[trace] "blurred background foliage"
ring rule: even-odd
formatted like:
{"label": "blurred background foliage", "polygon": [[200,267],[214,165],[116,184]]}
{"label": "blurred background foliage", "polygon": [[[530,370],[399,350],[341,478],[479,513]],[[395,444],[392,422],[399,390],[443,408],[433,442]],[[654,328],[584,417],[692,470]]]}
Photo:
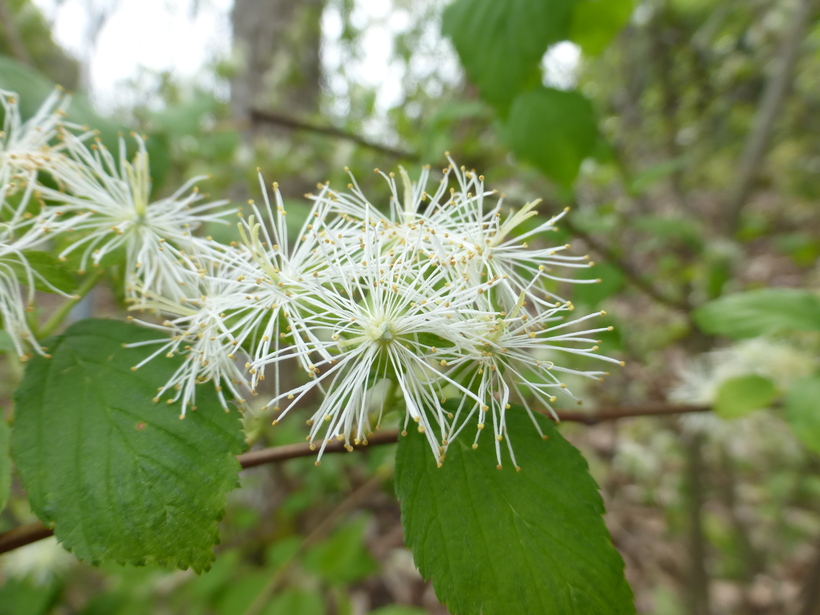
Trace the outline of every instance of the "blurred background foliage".
{"label": "blurred background foliage", "polygon": [[[99,111],[85,91],[88,68],[55,43],[51,24],[31,0],[0,0],[0,87],[19,92],[24,113],[31,114],[55,83],[77,92],[70,119],[98,128],[106,144],[131,130],[148,135],[154,191],[169,192],[191,175],[209,174],[201,188],[240,204],[259,195],[255,168],[281,186],[292,216],[308,211],[302,196],[319,181],[346,186],[348,165],[376,204],[388,193],[371,169],[443,167],[448,149],[460,164],[479,170],[514,208],[539,197],[544,216],[572,206],[560,232],[547,239],[592,254],[600,284],[561,288],[583,313],[604,309],[615,330],[600,343],[603,350],[628,362],[602,384],[570,383],[590,409],[687,404],[711,409],[676,417],[662,415],[563,427],[563,433],[584,452],[607,502],[607,523],[625,562],[639,612],[660,615],[820,615],[820,312],[816,292],[820,282],[820,8],[815,0],[456,0],[445,6],[433,1],[393,0],[377,9],[362,0],[236,0],[230,12],[233,51],[204,65],[196,80],[145,68],[121,85],[117,104]],[[0,614],[140,614],[144,613],[440,615],[445,612],[405,551],[391,480],[392,445],[346,456],[327,456],[319,469],[303,458],[244,471],[241,489],[231,494],[215,565],[207,574],[77,564],[50,539],[0,557]],[[272,428],[264,418],[245,421],[253,448],[290,443],[305,437],[298,419]],[[0,532],[33,520],[16,476],[8,506],[0,515]],[[22,369],[10,355],[1,365],[0,406],[7,407]],[[372,76],[353,69],[373,54],[385,56],[390,73]],[[95,297],[97,314],[123,314],[115,291]],[[84,4],[100,30],[118,2]],[[217,226],[205,232],[230,242],[234,230]]]}

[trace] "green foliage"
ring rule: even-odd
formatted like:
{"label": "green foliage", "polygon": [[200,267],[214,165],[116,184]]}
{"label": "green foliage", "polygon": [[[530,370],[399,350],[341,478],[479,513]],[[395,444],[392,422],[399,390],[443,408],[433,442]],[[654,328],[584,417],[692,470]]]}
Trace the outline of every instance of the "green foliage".
{"label": "green foliage", "polygon": [[539,62],[550,44],[566,39],[569,27],[574,0],[520,0],[514,3],[498,2],[494,0],[455,0],[443,13],[442,32],[452,39],[468,75],[480,90],[482,97],[502,112],[507,110],[518,92],[540,82]]}
{"label": "green foliage", "polygon": [[11,23],[0,23],[0,55],[14,56],[19,51],[12,42],[14,30],[28,57],[27,61],[54,81],[69,89],[75,89],[80,76],[80,63],[53,41],[49,22],[33,0],[5,0],[6,7]]}
{"label": "green foliage", "polygon": [[604,505],[582,455],[560,435],[551,422],[540,416],[538,420],[550,440],[544,443],[522,408],[514,407],[507,414],[508,433],[522,471],[516,472],[511,464],[497,471],[495,446],[485,438],[475,451],[464,436],[451,443],[442,467],[437,468],[425,437],[415,432],[400,439],[396,461],[396,490],[401,502],[405,539],[424,578],[432,579],[437,595],[455,615],[506,615],[513,613],[608,615],[635,613],[631,591],[623,576],[623,562],[613,546],[602,519]]}
{"label": "green foliage", "polygon": [[618,292],[624,286],[625,278],[619,269],[607,263],[597,263],[588,270],[589,279],[600,279],[599,283],[580,284],[573,286],[573,301],[593,308],[598,306],[602,301]]}
{"label": "green foliage", "polygon": [[12,464],[10,456],[10,431],[8,426],[0,411],[0,512],[4,509],[10,494]]}
{"label": "green foliage", "polygon": [[197,409],[182,422],[173,408],[151,402],[156,390],[167,381],[168,373],[178,368],[182,359],[155,360],[135,372],[130,368],[152,352],[151,347],[123,348],[123,344],[156,339],[156,334],[123,322],[94,319],[77,322],[61,336],[44,341],[53,358],[35,357],[27,366],[25,377],[16,394],[15,422],[12,439],[14,456],[33,509],[44,522],[54,527],[58,539],[80,559],[139,564],[154,563],[204,571],[213,559],[212,546],[218,541],[217,522],[223,514],[226,492],[236,486],[239,466],[234,456],[245,448],[237,412],[224,413],[214,392],[207,385],[197,394]]}
{"label": "green foliage", "polygon": [[786,419],[802,443],[809,449],[820,455],[820,376],[815,375],[801,380],[792,385],[786,395],[785,402]]}
{"label": "green foliage", "polygon": [[668,177],[678,171],[685,168],[687,162],[683,157],[671,160],[666,160],[650,166],[637,173],[631,180],[628,187],[630,192],[634,194],[642,194],[661,180]]}
{"label": "green foliage", "polygon": [[371,611],[369,615],[427,615],[427,612],[423,609],[401,605],[390,605]]}
{"label": "green foliage", "polygon": [[12,579],[6,581],[0,588],[0,615],[45,615],[54,604],[59,594],[59,587],[55,585],[42,586],[26,581]]}
{"label": "green foliage", "polygon": [[718,389],[714,405],[714,411],[723,418],[735,418],[746,414],[751,411],[767,407],[777,396],[777,389],[771,379],[755,374],[750,374],[726,380]]}
{"label": "green foliage", "polygon": [[304,559],[304,566],[308,570],[332,583],[347,583],[357,581],[375,572],[378,568],[373,558],[364,546],[363,533],[368,522],[367,518],[361,518],[340,529],[331,537],[312,548],[306,555]]}
{"label": "green foliage", "polygon": [[723,296],[702,306],[694,312],[694,318],[699,327],[707,333],[723,335],[734,338],[748,338],[778,331],[820,331],[820,301],[816,293],[807,290],[793,289],[772,289],[768,288]]}
{"label": "green foliage", "polygon": [[[35,276],[33,280],[35,288],[39,291],[53,293],[55,288],[64,292],[72,292],[77,286],[76,281],[72,273],[55,257],[48,252],[38,251],[26,251],[23,255],[31,268],[41,275],[43,280],[39,279]],[[18,261],[10,260],[7,264],[13,269],[21,283],[28,284],[28,278],[25,267]]]}
{"label": "green foliage", "polygon": [[601,54],[620,30],[627,22],[634,7],[634,0],[577,0],[573,7],[570,29],[570,39],[581,47],[584,53],[594,56]]}
{"label": "green foliage", "polygon": [[321,595],[316,593],[302,590],[289,589],[278,593],[262,613],[266,615],[324,615],[326,609],[324,601]]}
{"label": "green foliage", "polygon": [[541,87],[521,94],[513,102],[505,128],[506,137],[513,152],[523,160],[531,163],[547,176],[564,185],[571,184],[577,176],[581,163],[591,152],[596,142],[597,132],[595,115],[590,101],[578,92],[564,91],[551,88]]}

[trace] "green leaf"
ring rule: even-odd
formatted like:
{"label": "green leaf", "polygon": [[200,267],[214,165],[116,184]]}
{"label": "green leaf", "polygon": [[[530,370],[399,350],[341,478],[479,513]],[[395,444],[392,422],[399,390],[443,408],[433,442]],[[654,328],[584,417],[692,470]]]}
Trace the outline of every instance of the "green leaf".
{"label": "green leaf", "polygon": [[451,38],[469,77],[478,87],[483,98],[503,112],[522,89],[540,82],[540,61],[550,45],[568,38],[571,13],[575,0],[517,0],[513,2],[500,2],[496,0],[456,0],[445,9],[442,20],[442,32]]}
{"label": "green leaf", "polygon": [[0,615],[45,615],[52,608],[59,597],[61,587],[57,584],[38,585],[28,581],[13,579],[7,579],[0,588]]}
{"label": "green leaf", "polygon": [[578,0],[573,7],[570,30],[570,39],[579,45],[586,54],[596,56],[604,51],[618,32],[625,26],[634,8],[634,0]]}
{"label": "green leaf", "polygon": [[583,456],[562,437],[547,418],[537,417],[549,441],[544,442],[521,407],[513,407],[507,414],[508,433],[521,471],[516,473],[511,463],[498,471],[494,443],[485,437],[473,451],[469,437],[460,437],[450,445],[442,468],[437,468],[425,436],[414,432],[400,439],[396,461],[396,488],[401,505],[405,539],[424,578],[432,579],[437,596],[454,615],[508,615],[512,613],[537,613],[541,615],[615,615],[635,613],[631,591],[624,578],[622,559],[613,546],[602,517],[605,507]]}
{"label": "green leaf", "polygon": [[564,185],[570,185],[576,178],[582,161],[589,156],[596,142],[597,130],[595,115],[590,101],[578,92],[540,87],[517,96],[511,107],[505,130],[510,147],[518,157],[534,165],[548,177]]}
{"label": "green leaf", "polygon": [[[34,275],[33,280],[36,290],[44,292],[54,293],[55,289],[68,293],[76,289],[77,285],[73,274],[56,258],[47,252],[37,251],[26,251],[23,255],[31,268],[42,276],[42,280]],[[26,269],[21,262],[16,260],[6,262],[14,271],[21,283],[28,284],[28,277]]]}
{"label": "green leaf", "polygon": [[335,583],[350,583],[361,579],[375,572],[378,568],[377,564],[364,545],[363,533],[368,522],[367,518],[360,518],[336,532],[333,536],[312,548],[305,556],[303,564],[306,569],[328,581]]}
{"label": "green leaf", "polygon": [[742,416],[751,411],[767,407],[777,396],[778,391],[773,382],[768,378],[754,374],[750,374],[729,379],[723,382],[717,392],[714,407],[714,411],[723,418],[734,418]]}
{"label": "green leaf", "polygon": [[799,440],[809,449],[820,455],[820,376],[815,375],[798,381],[792,385],[786,395],[784,403],[786,418]]}
{"label": "green leaf", "polygon": [[129,369],[156,349],[154,345],[123,349],[123,344],[156,339],[156,333],[119,321],[92,319],[76,322],[62,335],[45,341],[53,358],[34,357],[27,365],[24,381],[15,393],[16,410],[12,440],[14,457],[33,509],[43,522],[54,527],[57,538],[80,559],[139,564],[154,563],[202,571],[213,561],[212,545],[218,542],[217,522],[224,513],[225,493],[237,485],[238,463],[234,456],[245,448],[237,411],[225,413],[210,385],[197,393],[197,409],[180,422],[177,410],[151,402],[155,392],[181,363],[183,359],[155,359],[136,371]]}
{"label": "green leaf", "polygon": [[2,408],[0,408],[0,513],[4,509],[10,494],[12,464],[10,456],[10,431],[8,426],[2,415]]}
{"label": "green leaf", "polygon": [[707,333],[718,334],[734,338],[742,338],[755,337],[780,330],[789,331],[820,331],[820,300],[816,294],[805,289],[762,289],[723,296],[702,306],[694,312],[694,318],[699,327]]}
{"label": "green leaf", "polygon": [[324,600],[319,593],[302,590],[287,589],[278,593],[263,611],[263,615],[323,615],[327,612]]}

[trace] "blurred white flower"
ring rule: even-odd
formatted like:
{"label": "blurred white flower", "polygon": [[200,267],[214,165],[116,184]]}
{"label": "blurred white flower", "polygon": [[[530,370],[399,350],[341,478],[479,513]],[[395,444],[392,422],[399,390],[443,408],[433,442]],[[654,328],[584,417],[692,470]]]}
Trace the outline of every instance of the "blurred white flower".
{"label": "blurred white flower", "polygon": [[786,390],[791,383],[814,372],[818,363],[817,358],[787,342],[762,337],[738,342],[731,346],[701,354],[689,360],[680,373],[680,382],[669,394],[670,399],[678,402],[699,405],[710,405],[715,402],[718,391],[725,381],[736,377],[753,374],[769,378],[782,390]]}
{"label": "blurred white flower", "polygon": [[[728,380],[747,375],[757,375],[771,379],[779,390],[784,391],[795,381],[814,373],[818,365],[818,358],[786,341],[759,337],[738,342],[728,347],[701,354],[690,359],[679,373],[680,382],[669,394],[670,400],[682,403],[708,406],[714,404],[721,386]],[[736,428],[735,423],[724,419],[712,413],[692,413],[681,417],[682,424],[692,431],[728,434]]]}
{"label": "blurred white flower", "polygon": [[0,106],[2,110],[3,121],[0,133],[0,168],[9,167],[15,172],[28,172],[58,165],[62,157],[60,153],[61,146],[55,143],[58,127],[65,115],[65,110],[70,102],[70,97],[58,88],[51,93],[32,117],[24,122],[21,117],[17,93],[0,89]]}

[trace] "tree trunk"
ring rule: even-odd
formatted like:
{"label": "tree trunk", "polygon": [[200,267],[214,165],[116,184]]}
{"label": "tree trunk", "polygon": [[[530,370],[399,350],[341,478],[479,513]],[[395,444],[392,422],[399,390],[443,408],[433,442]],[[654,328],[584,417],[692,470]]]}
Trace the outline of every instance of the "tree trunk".
{"label": "tree trunk", "polygon": [[284,109],[297,116],[313,115],[318,109],[321,79],[320,53],[321,33],[321,17],[325,0],[235,0],[232,16],[234,43],[242,59],[242,68],[232,80],[232,102],[234,118],[250,122],[251,109],[273,110]]}

